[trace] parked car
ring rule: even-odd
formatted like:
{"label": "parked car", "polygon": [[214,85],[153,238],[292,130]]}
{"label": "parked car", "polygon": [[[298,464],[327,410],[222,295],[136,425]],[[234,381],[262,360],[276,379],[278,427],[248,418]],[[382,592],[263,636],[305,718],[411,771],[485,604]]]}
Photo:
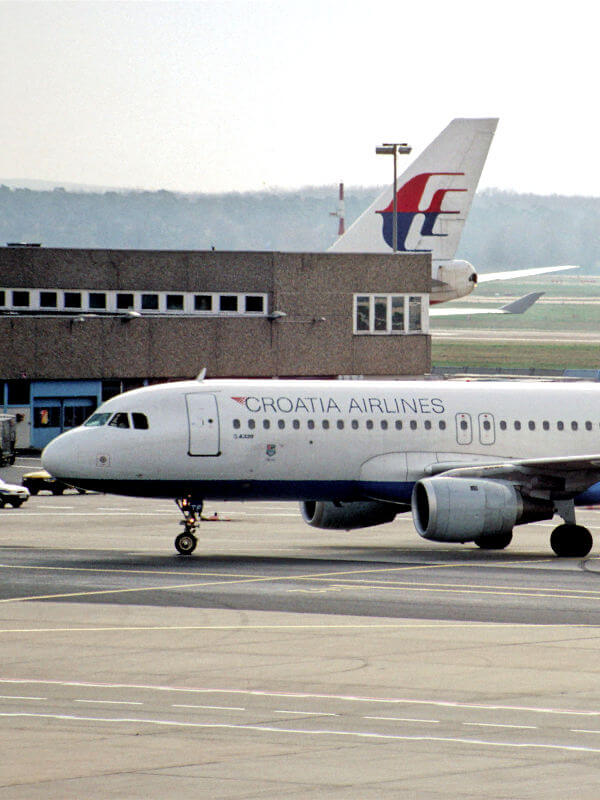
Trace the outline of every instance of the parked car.
{"label": "parked car", "polygon": [[[54,477],[44,469],[38,470],[26,473],[22,477],[22,485],[28,489],[31,495],[37,495],[40,490],[47,490],[56,495],[62,495],[65,490],[73,487]],[[85,490],[78,489],[78,493],[85,493]]]}
{"label": "parked car", "polygon": [[7,504],[11,505],[15,508],[17,508],[27,501],[30,495],[29,490],[25,487],[8,483],[1,479],[0,480],[0,508],[4,507]]}

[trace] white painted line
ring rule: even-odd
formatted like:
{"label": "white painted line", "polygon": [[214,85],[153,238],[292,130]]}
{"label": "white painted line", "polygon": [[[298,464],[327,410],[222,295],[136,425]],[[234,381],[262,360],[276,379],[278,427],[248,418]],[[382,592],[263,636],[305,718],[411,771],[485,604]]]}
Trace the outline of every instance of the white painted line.
{"label": "white painted line", "polygon": [[511,749],[528,749],[551,750],[570,752],[600,753],[600,748],[553,743],[523,742],[500,742],[466,738],[417,735],[386,734],[361,731],[347,731],[315,729],[290,729],[260,725],[250,725],[227,723],[202,723],[142,718],[99,718],[59,714],[44,714],[24,712],[12,713],[0,712],[0,717],[13,718],[32,718],[79,722],[89,722],[139,725],[143,724],[164,727],[193,728],[195,729],[252,731],[268,733],[315,737],[319,736],[348,737],[359,739],[412,742],[434,742],[444,744],[457,744],[478,747],[489,747]]}
{"label": "white painted line", "polygon": [[142,702],[134,701],[116,701],[102,700],[80,699],[75,699],[74,702],[89,704],[97,704],[116,705],[139,706],[144,704]]}
{"label": "white painted line", "polygon": [[247,710],[243,707],[230,707],[207,705],[179,704],[172,704],[172,708],[190,708],[197,709],[220,710],[226,710],[243,711]]}
{"label": "white painted line", "polygon": [[22,696],[12,696],[0,695],[0,699],[20,700],[37,701],[44,701],[48,699],[44,697]]}
{"label": "white painted line", "polygon": [[440,724],[440,720],[428,719],[406,718],[402,718],[383,716],[362,716],[363,719],[377,720],[390,721],[409,722],[418,723],[425,723]]}
{"label": "white painted line", "polygon": [[323,712],[319,712],[308,710],[304,711],[280,710],[274,710],[273,713],[288,714],[292,714],[308,716],[319,716],[336,717],[341,715],[334,713]]}
{"label": "white painted line", "polygon": [[526,729],[537,730],[538,726],[521,725],[513,724],[486,723],[480,722],[463,722],[462,724],[466,726],[488,727],[501,728]]}

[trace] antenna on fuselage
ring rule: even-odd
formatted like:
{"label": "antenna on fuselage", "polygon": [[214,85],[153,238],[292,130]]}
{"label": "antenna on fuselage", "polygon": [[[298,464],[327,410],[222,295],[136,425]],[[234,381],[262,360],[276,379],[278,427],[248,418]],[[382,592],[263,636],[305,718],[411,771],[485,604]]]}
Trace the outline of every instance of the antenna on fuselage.
{"label": "antenna on fuselage", "polygon": [[196,381],[201,382],[203,381],[206,375],[207,369],[205,366],[196,377]]}

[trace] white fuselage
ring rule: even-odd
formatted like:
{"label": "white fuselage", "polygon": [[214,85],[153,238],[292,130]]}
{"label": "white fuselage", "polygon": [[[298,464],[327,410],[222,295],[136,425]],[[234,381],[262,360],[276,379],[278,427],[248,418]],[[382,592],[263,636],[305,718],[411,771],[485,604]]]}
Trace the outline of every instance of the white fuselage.
{"label": "white fuselage", "polygon": [[[103,425],[87,424],[58,437],[43,451],[43,465],[53,474],[73,484],[110,492],[143,496],[236,499],[358,500],[367,498],[407,504],[416,480],[462,464],[495,463],[505,460],[600,453],[600,386],[587,384],[414,381],[340,381],[208,380],[164,384],[128,392],[104,403],[95,414],[105,416]],[[134,420],[146,418],[148,427],[134,427]],[[115,419],[127,420],[130,427],[117,427]]]}

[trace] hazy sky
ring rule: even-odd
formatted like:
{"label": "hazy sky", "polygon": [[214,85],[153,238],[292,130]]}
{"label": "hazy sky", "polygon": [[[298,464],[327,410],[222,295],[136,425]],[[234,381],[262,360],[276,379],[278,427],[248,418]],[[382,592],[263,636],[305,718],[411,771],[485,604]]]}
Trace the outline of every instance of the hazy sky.
{"label": "hazy sky", "polygon": [[226,191],[330,184],[343,180],[349,185],[380,185],[391,180],[391,160],[375,156],[374,147],[383,141],[408,141],[418,152],[455,116],[499,116],[500,122],[480,185],[535,192],[600,195],[598,41],[595,5],[588,0],[565,3],[462,0],[403,2],[396,0],[199,0],[195,2],[84,2],[0,2],[0,179],[28,178],[113,186],[190,191]]}

